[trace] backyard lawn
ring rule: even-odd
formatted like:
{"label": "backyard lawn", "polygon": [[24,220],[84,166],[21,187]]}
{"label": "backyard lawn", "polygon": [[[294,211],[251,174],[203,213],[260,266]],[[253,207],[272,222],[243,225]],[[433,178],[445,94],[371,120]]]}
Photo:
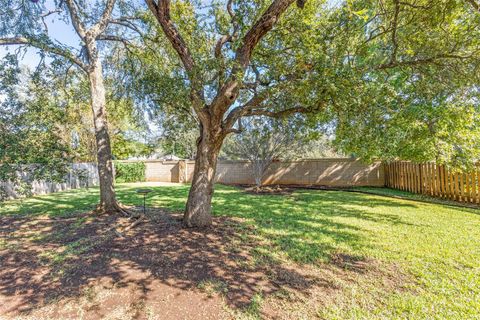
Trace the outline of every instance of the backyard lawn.
{"label": "backyard lawn", "polygon": [[[188,192],[188,186],[150,186],[154,191],[148,198],[148,220],[127,232],[121,232],[128,219],[118,216],[97,216],[90,213],[97,201],[98,189],[77,190],[0,203],[0,319],[6,318],[167,319],[271,319],[371,319],[398,318],[421,319],[480,319],[480,210],[342,191],[298,190],[280,195],[252,195],[238,188],[217,185],[214,198],[214,227],[204,231],[184,229],[179,221]],[[120,202],[130,206],[139,206],[143,202],[134,190],[149,184],[122,184],[117,186]]]}

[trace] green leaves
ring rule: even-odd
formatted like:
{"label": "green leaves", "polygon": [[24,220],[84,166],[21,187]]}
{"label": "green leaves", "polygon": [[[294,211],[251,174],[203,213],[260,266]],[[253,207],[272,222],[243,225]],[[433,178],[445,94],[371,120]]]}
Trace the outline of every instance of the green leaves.
{"label": "green leaves", "polygon": [[133,163],[114,161],[115,173],[115,180],[117,183],[132,182],[141,182],[145,181],[145,171],[146,167],[145,163],[141,162],[131,162]]}
{"label": "green leaves", "polygon": [[52,103],[51,93],[45,85],[43,77],[36,77],[30,82],[27,71],[19,69],[16,60],[9,57],[0,67],[0,94],[4,94],[4,100],[0,102],[0,154],[0,180],[18,181],[23,179],[19,172],[28,173],[28,181],[41,179],[49,181],[63,181],[68,169],[67,167],[70,161],[70,148],[61,135],[60,129],[55,125],[65,120],[65,112]]}

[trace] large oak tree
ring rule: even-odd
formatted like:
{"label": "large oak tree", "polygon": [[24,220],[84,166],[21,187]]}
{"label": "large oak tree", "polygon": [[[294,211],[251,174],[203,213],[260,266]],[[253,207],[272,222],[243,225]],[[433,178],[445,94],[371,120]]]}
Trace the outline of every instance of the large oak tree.
{"label": "large oak tree", "polygon": [[[48,55],[64,60],[66,66],[72,65],[84,72],[89,81],[91,108],[93,116],[100,187],[100,202],[97,209],[102,212],[122,210],[117,203],[115,195],[111,147],[106,110],[106,95],[100,47],[102,41],[119,41],[126,44],[127,39],[119,36],[118,27],[124,28],[123,34],[130,34],[124,29],[138,31],[132,22],[132,17],[115,16],[114,11],[116,4],[116,0],[109,0],[98,2],[93,5],[81,0],[53,1],[53,8],[47,8],[47,1],[16,1],[4,0],[0,2],[2,8],[0,12],[0,45],[7,46],[27,46],[34,47],[40,50],[44,56]],[[80,47],[72,47],[67,44],[58,43],[50,35],[48,28],[48,19],[55,19],[67,27],[72,26],[80,41]],[[123,13],[121,9],[116,9],[118,13]],[[66,67],[67,72],[70,67]]]}
{"label": "large oak tree", "polygon": [[[181,63],[181,72],[174,73],[184,90],[177,90],[177,101],[188,101],[190,108],[179,108],[173,112],[179,114],[193,113],[199,125],[195,169],[184,217],[186,226],[208,226],[211,222],[211,203],[217,158],[225,136],[241,129],[237,124],[243,117],[254,116],[283,117],[301,115],[306,123],[324,122],[336,127],[336,132],[344,151],[372,157],[391,152],[389,156],[402,154],[402,147],[391,150],[385,140],[387,131],[393,140],[417,139],[414,143],[424,140],[431,133],[423,131],[422,117],[428,116],[417,112],[414,117],[423,136],[400,134],[400,130],[390,130],[394,118],[408,119],[406,110],[412,103],[436,108],[439,97],[445,102],[458,101],[474,88],[479,52],[478,29],[475,22],[476,17],[467,3],[453,0],[437,1],[422,0],[406,1],[350,1],[331,6],[331,2],[315,1],[297,1],[297,8],[293,7],[294,0],[252,1],[227,1],[224,9],[212,3],[211,9],[187,2],[163,0],[146,0],[161,32],[170,44]],[[375,148],[381,142],[383,149]],[[430,119],[423,119],[427,126]]]}

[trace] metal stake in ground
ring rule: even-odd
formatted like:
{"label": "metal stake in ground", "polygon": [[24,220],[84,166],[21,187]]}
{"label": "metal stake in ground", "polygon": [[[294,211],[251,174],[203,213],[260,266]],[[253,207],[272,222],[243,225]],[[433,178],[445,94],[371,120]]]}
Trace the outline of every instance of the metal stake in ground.
{"label": "metal stake in ground", "polygon": [[145,216],[146,212],[146,197],[148,194],[149,193],[153,191],[150,189],[138,189],[136,192],[143,195],[143,213]]}

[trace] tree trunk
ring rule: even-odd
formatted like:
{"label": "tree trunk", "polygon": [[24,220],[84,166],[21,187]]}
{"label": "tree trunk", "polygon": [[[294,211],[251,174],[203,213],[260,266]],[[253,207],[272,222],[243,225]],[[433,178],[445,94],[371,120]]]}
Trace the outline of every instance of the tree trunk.
{"label": "tree trunk", "polygon": [[215,174],[218,155],[223,141],[223,136],[214,134],[215,130],[211,130],[207,127],[201,126],[199,140],[197,144],[197,151],[195,159],[195,167],[190,191],[184,215],[184,224],[188,227],[205,227],[210,226],[212,222],[211,209],[211,203],[213,194]]}
{"label": "tree trunk", "polygon": [[251,161],[252,163],[252,169],[255,182],[257,188],[260,188],[263,184],[263,180],[266,173],[272,162],[271,160],[267,159],[263,160],[259,159],[255,159]]}
{"label": "tree trunk", "polygon": [[103,212],[112,212],[117,211],[116,195],[115,194],[112,161],[110,140],[106,116],[106,108],[105,89],[103,80],[102,67],[99,58],[92,62],[92,67],[88,74],[90,85],[91,103],[94,123],[97,153],[97,160],[99,177],[100,193],[100,202],[98,206],[98,211]]}

